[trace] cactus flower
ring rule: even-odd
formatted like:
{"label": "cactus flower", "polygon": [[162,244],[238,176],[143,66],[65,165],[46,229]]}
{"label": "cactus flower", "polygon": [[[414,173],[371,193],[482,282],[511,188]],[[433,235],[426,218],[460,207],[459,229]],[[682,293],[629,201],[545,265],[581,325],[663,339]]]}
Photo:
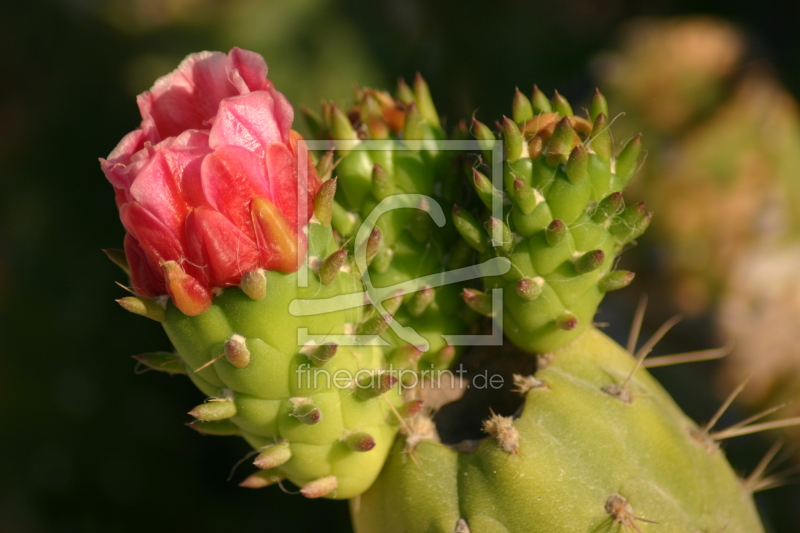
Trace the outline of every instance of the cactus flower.
{"label": "cactus flower", "polygon": [[[115,190],[122,223],[126,230],[125,249],[135,293],[152,298],[167,294],[181,311],[191,316],[202,314],[212,303],[212,289],[238,285],[245,273],[261,268],[294,273],[305,254],[306,240],[299,228],[307,223],[313,211],[313,197],[321,183],[312,164],[306,172],[298,172],[297,151],[298,132],[291,130],[294,115],[292,106],[267,77],[267,65],[259,54],[235,48],[228,53],[204,52],[188,56],[174,71],[156,81],[152,88],[137,98],[142,120],[140,127],[126,135],[106,159],[101,160],[102,169]],[[298,190],[308,191],[308,199],[299,198]]]}

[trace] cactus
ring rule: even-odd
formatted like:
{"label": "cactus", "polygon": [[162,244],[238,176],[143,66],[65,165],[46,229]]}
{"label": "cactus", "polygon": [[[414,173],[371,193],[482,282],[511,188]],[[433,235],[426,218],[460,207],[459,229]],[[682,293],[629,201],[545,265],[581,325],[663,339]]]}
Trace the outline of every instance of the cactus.
{"label": "cactus", "polygon": [[[574,114],[568,101],[557,93],[551,102],[536,88],[531,99],[516,91],[512,117],[501,124],[504,145],[502,191],[477,167],[469,176],[481,214],[454,188],[452,158],[426,142],[444,137],[426,85],[418,76],[413,91],[401,82],[396,100],[376,90],[359,90],[352,117],[327,104],[317,134],[353,141],[402,139],[410,150],[366,152],[341,143],[315,163],[304,158],[290,105],[266,77],[266,65],[258,55],[234,48],[229,54],[194,54],[139,99],[143,122],[100,164],[114,189],[126,235],[124,252],[107,250],[108,257],[129,273],[133,295],[119,300],[124,308],[162,323],[177,352],[137,355],[140,364],[172,374],[185,374],[209,398],[189,411],[194,429],[205,434],[242,436],[252,447],[256,471],[240,484],[256,489],[289,479],[308,498],[350,499],[356,532],[626,531],[762,531],[750,494],[771,484],[762,475],[774,452],[743,482],[736,477],[717,444],[722,439],[797,423],[798,419],[747,425],[768,412],[721,431],[713,428],[742,385],[702,428],[691,422],[643,367],[720,357],[720,350],[644,360],[658,340],[677,322],[672,319],[636,351],[644,306],[640,307],[626,350],[590,325],[603,294],[630,284],[634,274],[614,269],[615,257],[647,228],[651,216],[642,203],[625,207],[621,192],[637,170],[642,139],[634,137],[613,157],[606,99],[597,91],[588,120]],[[442,444],[430,414],[454,394],[440,389],[427,397],[416,373],[422,363],[444,370],[452,362],[456,348],[443,342],[446,327],[465,330],[464,317],[496,314],[495,288],[503,294],[504,331],[535,370],[513,375],[523,405],[516,412],[496,414],[481,404],[485,438]],[[369,286],[390,287],[476,259],[481,262],[498,259],[510,267],[504,275],[483,271],[486,292],[472,288],[419,286],[376,299]],[[396,192],[452,206],[452,223],[434,231],[424,203],[389,212],[365,233],[353,227]],[[404,344],[387,332],[393,320],[424,333],[422,345]],[[488,158],[493,131],[475,120],[474,131]],[[486,209],[506,204],[502,217],[486,216]],[[512,360],[507,352],[492,355],[499,366]]]}
{"label": "cactus", "polygon": [[[557,94],[550,103],[535,89],[532,102],[518,93],[514,101],[514,120],[504,119],[506,193],[514,203],[507,221],[488,220],[486,228],[464,210],[453,211],[461,235],[484,256],[495,254],[509,258],[515,277],[484,279],[488,288],[503,287],[505,333],[520,350],[536,355],[536,371],[513,376],[515,391],[525,399],[518,409],[497,415],[482,402],[468,404],[482,410],[484,438],[475,438],[469,427],[443,443],[429,408],[405,423],[381,476],[368,492],[350,503],[356,533],[416,531],[429,533],[605,531],[748,532],[763,531],[751,494],[774,483],[762,475],[775,449],[747,479],[739,480],[718,445],[727,438],[799,423],[797,419],[748,425],[768,412],[721,431],[713,427],[744,385],[739,386],[708,423],[700,427],[689,419],[644,368],[721,357],[729,350],[723,349],[644,359],[679,318],[670,320],[636,351],[645,306],[640,305],[626,350],[589,324],[604,292],[627,285],[632,275],[612,270],[611,264],[623,245],[643,231],[650,216],[640,205],[623,209],[619,192],[634,172],[640,147],[638,137],[628,143],[617,158],[612,158],[607,130],[605,101],[598,92],[592,103],[593,126],[585,119],[575,119],[567,102]],[[473,289],[464,291],[465,303],[483,314],[492,314],[488,294]],[[526,125],[537,118],[550,125],[549,140],[525,137]],[[490,188],[489,180],[476,171],[472,177],[480,199],[501,193]],[[484,125],[475,122],[476,136],[492,141],[494,136]],[[543,326],[522,328],[518,319],[538,318]],[[439,413],[434,420],[446,426],[458,423]],[[508,353],[494,354],[492,359],[512,364]],[[564,242],[570,245],[560,256],[552,252]],[[537,224],[524,224],[541,209]],[[560,277],[547,276],[561,265]],[[549,259],[550,270],[538,266]],[[570,308],[557,307],[566,300]]]}
{"label": "cactus", "polygon": [[[259,284],[265,287],[265,296],[257,300],[246,294],[247,286],[226,289],[216,296],[210,308],[199,316],[189,317],[169,303],[163,325],[185,366],[185,373],[210,400],[189,411],[197,420],[188,425],[201,433],[240,435],[258,452],[253,463],[261,469],[241,482],[244,487],[258,488],[287,477],[309,497],[327,496],[340,499],[353,497],[367,489],[377,475],[389,450],[400,421],[396,414],[402,403],[395,377],[381,374],[387,363],[379,346],[346,346],[327,341],[299,346],[296,332],[305,327],[309,334],[324,338],[354,331],[368,319],[361,309],[324,313],[312,317],[294,316],[289,309],[292,300],[316,300],[349,293],[361,286],[349,272],[338,272],[334,280],[327,284],[305,263],[297,273],[265,272]],[[313,223],[309,228],[309,258],[332,256],[337,250],[329,229]],[[301,288],[297,276],[307,275],[308,285]],[[365,383],[356,383],[354,377],[365,377]]]}
{"label": "cactus", "polygon": [[[450,209],[456,194],[456,152],[443,150],[435,143],[446,137],[426,82],[418,73],[411,88],[401,78],[395,98],[385,91],[356,87],[354,105],[346,112],[331,103],[323,102],[321,115],[305,108],[305,115],[314,136],[334,139],[334,149],[322,158],[330,161],[329,169],[338,181],[333,226],[343,238],[353,237],[360,224],[379,206],[388,209],[375,220],[377,245],[374,257],[370,257],[369,285],[378,289],[410,282],[445,271],[453,253],[448,243],[456,236],[451,223],[440,228],[435,221],[434,212]],[[441,335],[463,333],[468,322],[458,301],[459,286],[453,284],[434,287],[421,282],[403,294],[403,303],[395,314],[397,323],[422,335],[414,344],[424,351],[420,365],[447,366],[452,360],[454,350]],[[409,342],[387,331],[386,338],[397,348],[403,347]],[[364,149],[354,148],[362,141],[372,142]],[[403,143],[401,150],[394,142]]]}
{"label": "cactus", "polygon": [[[130,273],[132,295],[119,301],[125,309],[161,322],[178,353],[144,354],[137,359],[149,367],[171,373],[185,373],[209,399],[188,412],[197,420],[188,425],[204,434],[243,436],[256,450],[254,464],[262,470],[243,481],[245,487],[262,487],[288,477],[306,497],[352,498],[367,489],[380,470],[401,419],[402,398],[377,338],[392,317],[364,309],[361,283],[344,264],[345,254],[329,226],[336,181],[320,182],[316,168],[298,154],[299,134],[291,130],[293,109],[266,77],[266,65],[259,55],[235,48],[229,54],[205,53],[192,55],[138,99],[143,119],[141,127],[124,138],[102,166],[117,195],[121,219],[126,228],[125,251],[108,251],[109,257]],[[356,297],[357,305],[327,311],[321,301],[321,299]]]}
{"label": "cactus", "polygon": [[[619,289],[632,282],[633,273],[614,270],[615,258],[626,244],[638,237],[648,226],[651,216],[642,203],[625,207],[621,192],[636,172],[641,148],[641,138],[637,136],[629,140],[617,156],[613,157],[607,105],[599,90],[593,99],[590,119],[574,115],[568,101],[557,93],[551,102],[535,87],[531,101],[517,89],[513,105],[513,118],[504,118],[502,126],[505,155],[503,185],[511,205],[501,219],[486,215],[484,224],[467,210],[456,205],[453,212],[454,223],[462,236],[484,258],[505,257],[512,265],[507,274],[485,278],[486,290],[501,289],[504,297],[503,330],[510,340],[525,351],[542,353],[551,351],[576,338],[588,327],[603,296],[607,291]],[[487,176],[475,168],[470,178],[485,207],[491,207],[491,198],[504,193],[495,189]],[[489,295],[472,289],[464,292],[465,303],[480,313],[493,313],[486,304]],[[495,137],[488,127],[475,120],[474,131],[479,140],[494,141]]]}
{"label": "cactus", "polygon": [[629,354],[597,329],[589,327],[575,342],[553,353],[549,364],[532,376],[517,376],[518,390],[525,398],[521,412],[511,417],[493,415],[485,421],[486,440],[469,443],[469,451],[463,454],[429,437],[411,432],[396,444],[379,481],[359,499],[350,502],[356,533],[413,531],[423,533],[508,532],[545,533],[588,531],[763,532],[751,496],[752,487],[739,482],[716,443],[716,434],[689,421],[658,383]]}

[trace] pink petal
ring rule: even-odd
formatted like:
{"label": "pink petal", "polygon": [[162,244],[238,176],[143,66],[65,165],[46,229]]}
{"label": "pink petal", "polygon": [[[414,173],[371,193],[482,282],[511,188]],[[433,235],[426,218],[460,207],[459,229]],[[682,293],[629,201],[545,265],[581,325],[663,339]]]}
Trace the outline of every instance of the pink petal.
{"label": "pink petal", "polygon": [[272,96],[275,103],[274,111],[284,142],[287,142],[293,121],[294,115],[294,111],[292,106],[288,99],[280,92],[275,87],[271,80],[267,80],[268,90]]}
{"label": "pink petal", "polygon": [[137,129],[129,133],[123,138],[109,155],[107,159],[100,158],[101,168],[109,182],[116,188],[127,188],[130,184],[127,174],[126,169],[134,154],[143,148],[145,140],[145,133],[141,130]]}
{"label": "pink petal", "polygon": [[156,135],[151,141],[156,142],[171,136],[175,136],[188,129],[203,129],[208,121],[216,115],[218,106],[223,99],[240,93],[228,78],[227,64],[228,59],[226,55],[219,52],[201,52],[187,57],[176,70],[157,80],[151,90],[140,95],[137,100],[144,123],[152,120]]}
{"label": "pink petal", "polygon": [[151,156],[146,164],[139,171],[130,188],[130,198],[137,202],[162,222],[174,235],[182,235],[184,220],[190,207],[206,204],[201,187],[201,161],[210,151],[207,145],[207,134],[194,130],[190,130],[175,138],[167,139],[152,149]]}
{"label": "pink petal", "polygon": [[127,134],[123,138],[108,156],[108,161],[102,160],[107,164],[120,164],[127,165],[134,154],[143,148],[145,140],[145,134],[140,128]]}
{"label": "pink petal", "polygon": [[226,217],[251,240],[256,241],[249,210],[250,199],[254,196],[270,197],[264,174],[262,161],[252,153],[242,148],[234,146],[222,146],[207,156],[202,163],[201,174],[203,192],[210,205]]}
{"label": "pink petal", "polygon": [[191,211],[186,220],[187,247],[190,262],[203,268],[208,267],[210,283],[215,286],[228,286],[238,284],[243,273],[258,267],[259,253],[254,242],[220,213],[212,209],[202,207]]}
{"label": "pink petal", "polygon": [[180,186],[181,192],[187,204],[195,207],[208,205],[202,189],[201,172],[202,159],[211,152],[208,142],[208,133],[203,131],[189,130],[176,137],[170,147],[179,157],[175,160],[184,162],[181,174]]}
{"label": "pink petal", "polygon": [[181,194],[179,185],[180,175],[175,175],[172,168],[175,163],[170,161],[170,154],[162,150],[156,154],[142,170],[135,180],[130,190],[130,197],[159,221],[172,235],[181,235],[184,220],[189,208]]}
{"label": "pink petal", "polygon": [[227,99],[220,103],[219,111],[210,132],[209,144],[213,148],[228,145],[243,147],[262,156],[270,142],[283,142],[289,131],[283,132],[278,119],[283,117],[276,116],[274,97],[267,91],[256,91],[249,94]]}
{"label": "pink petal", "polygon": [[166,287],[161,269],[156,270],[148,260],[137,239],[127,232],[124,242],[124,246],[125,252],[131,272],[131,285],[135,293],[139,295],[154,298],[161,295],[166,294]]}
{"label": "pink petal", "polygon": [[259,54],[236,47],[235,47],[228,53],[228,61],[227,72],[231,82],[241,94],[245,94],[254,91],[266,90],[267,86],[267,80],[266,80],[268,69],[263,57]]}
{"label": "pink petal", "polygon": [[[310,154],[307,154],[307,170],[305,178],[308,194],[308,198],[307,202],[308,210],[307,216],[304,220],[304,223],[313,216],[313,200],[316,196],[322,183]],[[289,146],[295,158],[299,158],[299,151],[298,144],[304,141],[303,137],[296,130],[291,130],[289,137]],[[303,180],[303,177],[299,177],[299,180]],[[300,166],[298,162],[298,173]]]}
{"label": "pink petal", "polygon": [[120,208],[120,218],[126,230],[136,238],[149,262],[157,270],[164,261],[182,261],[184,254],[181,239],[167,228],[163,223],[137,203],[125,203]]}
{"label": "pink petal", "polygon": [[298,214],[298,190],[306,192],[308,188],[306,184],[300,184],[297,169],[297,161],[285,144],[273,143],[268,146],[266,157],[268,173],[268,179],[271,192],[270,198],[283,214],[294,232],[299,233],[297,228]]}

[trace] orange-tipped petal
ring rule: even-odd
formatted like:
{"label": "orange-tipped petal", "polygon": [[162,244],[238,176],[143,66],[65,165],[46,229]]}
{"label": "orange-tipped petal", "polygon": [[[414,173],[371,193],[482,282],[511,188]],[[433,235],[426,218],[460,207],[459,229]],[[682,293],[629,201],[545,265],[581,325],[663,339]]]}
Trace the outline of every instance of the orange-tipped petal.
{"label": "orange-tipped petal", "polygon": [[263,197],[254,197],[251,201],[250,208],[256,233],[257,241],[261,254],[262,267],[269,270],[277,270],[285,272],[295,272],[299,267],[305,254],[306,241],[304,236],[295,234],[289,223],[275,204]]}
{"label": "orange-tipped petal", "polygon": [[168,261],[161,264],[164,271],[166,282],[167,291],[176,307],[182,312],[188,316],[196,316],[201,314],[209,308],[212,302],[212,294],[210,290],[202,284],[195,278],[185,273],[182,267],[176,261]]}

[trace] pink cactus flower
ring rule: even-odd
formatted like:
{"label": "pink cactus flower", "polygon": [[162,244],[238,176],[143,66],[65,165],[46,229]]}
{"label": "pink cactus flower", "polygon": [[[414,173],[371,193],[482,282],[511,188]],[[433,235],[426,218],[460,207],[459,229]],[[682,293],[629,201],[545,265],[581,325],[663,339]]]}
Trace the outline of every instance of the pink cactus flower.
{"label": "pink cactus flower", "polygon": [[[121,220],[126,230],[125,249],[130,268],[132,288],[139,296],[155,297],[168,294],[175,305],[187,315],[199,315],[211,304],[213,289],[237,285],[245,272],[261,269],[296,272],[307,245],[301,229],[313,214],[313,198],[321,183],[311,162],[304,163],[308,172],[301,172],[296,153],[300,135],[291,129],[294,116],[292,106],[267,78],[267,66],[262,56],[235,47],[226,55],[217,51],[189,55],[174,71],[156,81],[152,88],[137,98],[142,120],[140,127],[124,137],[107,158],[100,161],[102,169],[115,191]],[[308,207],[298,214],[298,205]]]}

